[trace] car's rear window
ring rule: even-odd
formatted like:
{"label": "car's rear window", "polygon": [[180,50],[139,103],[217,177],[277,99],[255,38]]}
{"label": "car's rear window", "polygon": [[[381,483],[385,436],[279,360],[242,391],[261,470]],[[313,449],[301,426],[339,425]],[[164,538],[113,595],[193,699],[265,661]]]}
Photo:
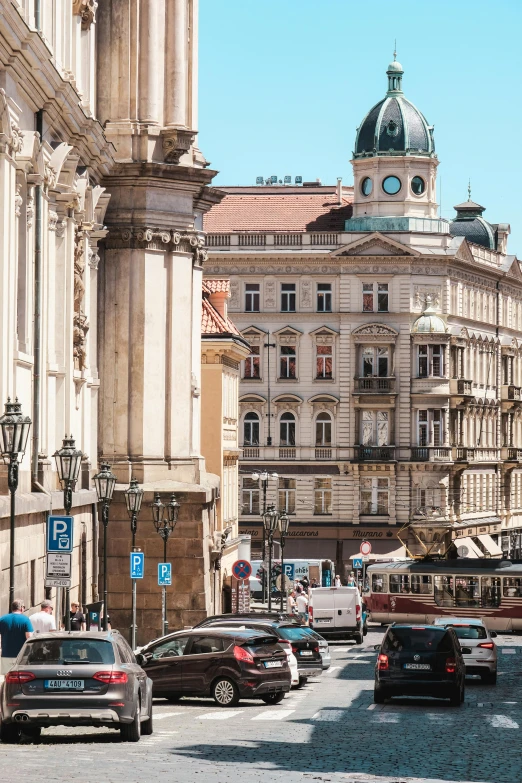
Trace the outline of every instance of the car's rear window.
{"label": "car's rear window", "polygon": [[259,636],[255,636],[254,638],[244,640],[239,637],[236,641],[245,646],[254,647],[258,647],[268,645],[273,645],[278,643],[277,637],[269,635],[263,637]]}
{"label": "car's rear window", "polygon": [[476,639],[483,639],[487,638],[487,633],[485,628],[481,626],[469,625],[452,625],[453,628],[456,634],[459,639],[467,639],[471,640]]}
{"label": "car's rear window", "polygon": [[406,628],[390,628],[384,641],[383,648],[385,652],[419,651],[428,652],[447,652],[453,649],[452,641],[450,635],[445,629],[423,628]]}
{"label": "car's rear window", "polygon": [[281,627],[281,626],[277,629],[282,638],[289,640],[294,641],[305,639],[309,635],[306,630],[300,627],[291,627],[287,626]]}
{"label": "car's rear window", "polygon": [[114,651],[111,642],[97,639],[86,639],[82,640],[65,638],[59,639],[32,640],[27,642],[20,663],[24,665],[55,665],[98,663],[111,664],[115,663]]}

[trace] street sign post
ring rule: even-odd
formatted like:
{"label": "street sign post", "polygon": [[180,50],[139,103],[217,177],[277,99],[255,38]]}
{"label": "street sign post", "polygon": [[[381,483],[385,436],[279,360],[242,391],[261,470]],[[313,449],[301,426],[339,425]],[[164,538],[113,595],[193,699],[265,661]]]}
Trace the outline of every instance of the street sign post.
{"label": "street sign post", "polygon": [[285,576],[285,580],[287,580],[292,584],[293,584],[295,576],[295,568],[293,563],[286,563],[285,561],[284,568]]}
{"label": "street sign post", "polygon": [[73,516],[54,516],[50,515],[48,519],[47,528],[47,552],[52,552],[71,553],[73,550]]}
{"label": "street sign post", "polygon": [[144,578],[144,552],[130,552],[130,575],[132,580]]}
{"label": "street sign post", "polygon": [[71,564],[72,556],[68,553],[48,553],[46,557],[46,564],[45,587],[60,587],[71,588]]}
{"label": "street sign post", "polygon": [[158,586],[172,586],[172,568],[171,563],[158,563]]}
{"label": "street sign post", "polygon": [[252,568],[250,562],[246,560],[238,560],[233,563],[232,569],[232,573],[234,577],[239,580],[247,579],[251,576],[252,572]]}
{"label": "street sign post", "polygon": [[369,556],[372,550],[372,546],[370,542],[365,540],[361,542],[360,547],[360,552],[362,556],[362,578],[361,593],[364,589],[365,585],[365,578],[366,564],[369,560]]}
{"label": "street sign post", "polygon": [[362,570],[363,566],[363,559],[362,557],[360,558],[353,558],[352,564],[354,569],[358,570]]}
{"label": "street sign post", "polygon": [[370,542],[368,541],[362,541],[360,545],[360,553],[363,555],[370,555],[372,551],[372,546]]}

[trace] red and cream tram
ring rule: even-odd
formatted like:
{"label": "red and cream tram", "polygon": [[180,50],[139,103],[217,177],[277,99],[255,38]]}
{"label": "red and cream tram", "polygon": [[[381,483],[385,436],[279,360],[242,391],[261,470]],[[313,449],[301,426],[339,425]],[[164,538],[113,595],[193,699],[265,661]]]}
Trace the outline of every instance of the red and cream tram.
{"label": "red and cream tram", "polygon": [[471,617],[481,619],[489,629],[499,631],[522,631],[522,563],[513,563],[496,559],[457,559],[440,561],[414,560],[376,564],[367,567],[369,591],[364,595],[371,621],[383,623],[400,622],[431,623],[436,617],[447,616]]}

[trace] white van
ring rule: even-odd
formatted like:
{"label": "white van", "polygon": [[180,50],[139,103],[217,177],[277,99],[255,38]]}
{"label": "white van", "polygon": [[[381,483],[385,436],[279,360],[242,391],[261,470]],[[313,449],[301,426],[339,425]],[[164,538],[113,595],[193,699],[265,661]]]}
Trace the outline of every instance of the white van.
{"label": "white van", "polygon": [[347,639],[354,639],[357,644],[363,644],[363,630],[362,601],[357,587],[323,587],[312,589],[308,607],[310,627],[326,638]]}

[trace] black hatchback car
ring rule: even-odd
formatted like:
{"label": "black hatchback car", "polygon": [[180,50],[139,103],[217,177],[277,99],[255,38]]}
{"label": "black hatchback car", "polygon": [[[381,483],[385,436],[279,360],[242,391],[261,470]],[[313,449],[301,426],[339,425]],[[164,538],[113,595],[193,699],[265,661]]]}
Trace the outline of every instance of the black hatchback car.
{"label": "black hatchback car", "polygon": [[384,703],[385,699],[394,696],[405,695],[428,696],[442,698],[449,698],[452,706],[460,706],[464,699],[465,666],[458,638],[452,628],[426,625],[418,626],[393,624],[388,629],[380,646],[375,669],[374,701],[379,704]]}
{"label": "black hatchback car", "polygon": [[286,654],[280,646],[276,637],[261,630],[238,630],[198,628],[169,635],[153,641],[140,649],[136,656],[138,662],[152,681],[154,696],[163,697],[175,703],[183,696],[202,696],[211,695],[220,707],[236,706],[240,698],[260,699],[269,704],[278,704],[291,688],[291,675]]}
{"label": "black hatchback car", "polygon": [[211,628],[225,627],[231,628],[237,626],[258,630],[273,634],[278,637],[282,644],[290,644],[293,653],[297,661],[299,677],[299,687],[305,684],[308,678],[320,675],[323,669],[319,643],[310,633],[308,627],[300,627],[299,618],[283,618],[258,615],[253,613],[240,615],[233,614],[210,617],[200,623],[196,628],[213,627]]}

